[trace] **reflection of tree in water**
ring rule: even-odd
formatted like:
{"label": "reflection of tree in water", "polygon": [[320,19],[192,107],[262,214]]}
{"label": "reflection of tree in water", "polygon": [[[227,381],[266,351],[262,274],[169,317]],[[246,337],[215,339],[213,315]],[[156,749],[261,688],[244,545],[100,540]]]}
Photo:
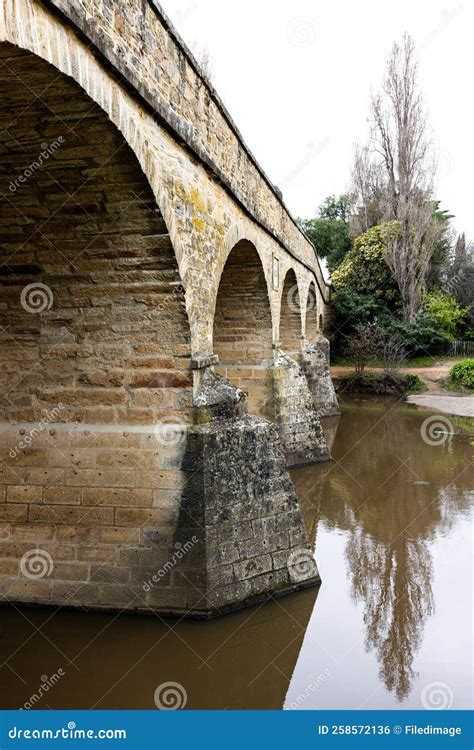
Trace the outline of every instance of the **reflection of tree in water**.
{"label": "reflection of tree in water", "polygon": [[421,643],[425,621],[434,611],[432,587],[432,563],[429,544],[435,533],[446,533],[457,514],[469,506],[467,486],[463,487],[462,470],[470,456],[468,440],[433,448],[422,441],[419,428],[426,415],[406,410],[395,410],[384,418],[370,406],[344,415],[333,454],[339,464],[321,468],[320,482],[314,482],[313,500],[320,508],[322,518],[326,524],[350,533],[346,551],[353,599],[364,603],[365,649],[376,651],[384,684],[401,701],[408,696],[414,679],[413,662]]}
{"label": "reflection of tree in water", "polygon": [[365,642],[367,650],[376,650],[380,667],[380,676],[389,691],[394,692],[400,701],[408,696],[413,678],[412,662],[420,644],[425,620],[433,611],[433,599],[431,587],[431,556],[425,541],[403,537],[400,544],[395,548],[381,544],[365,534],[359,529],[353,529],[346,551],[351,571],[353,599],[365,602],[364,621],[367,629]]}

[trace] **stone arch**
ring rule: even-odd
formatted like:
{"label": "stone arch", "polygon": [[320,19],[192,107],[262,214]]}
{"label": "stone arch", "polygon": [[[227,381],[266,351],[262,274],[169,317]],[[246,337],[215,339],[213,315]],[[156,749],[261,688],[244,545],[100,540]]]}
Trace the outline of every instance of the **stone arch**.
{"label": "stone arch", "polygon": [[282,289],[281,305],[280,310],[280,327],[279,332],[281,347],[286,353],[292,356],[298,355],[301,349],[302,321],[301,311],[300,288],[295,271],[290,267],[285,276]]}
{"label": "stone arch", "polygon": [[209,346],[209,352],[212,352],[213,328],[214,313],[216,305],[216,301],[222,275],[229,256],[239,242],[250,242],[257,252],[266,282],[269,302],[271,310],[273,325],[275,331],[275,320],[279,319],[274,309],[275,300],[271,286],[271,270],[270,266],[271,254],[270,250],[262,245],[262,239],[255,227],[251,222],[238,221],[230,226],[225,235],[215,261],[211,283],[209,312],[210,323]]}
{"label": "stone arch", "polygon": [[[107,115],[124,137],[125,141],[133,151],[148,181],[169,232],[176,257],[184,289],[186,306],[190,321],[194,322],[197,316],[192,299],[192,289],[188,290],[188,270],[184,258],[184,243],[179,220],[168,196],[161,168],[162,150],[166,148],[166,138],[156,139],[157,127],[154,121],[100,63],[88,47],[67,24],[63,24],[43,7],[23,0],[9,0],[0,6],[0,44],[6,42],[32,54],[53,66],[56,70],[73,79],[80,87]],[[193,325],[191,329],[192,347],[199,336]]]}
{"label": "stone arch", "polygon": [[314,342],[317,336],[319,324],[318,319],[319,306],[318,303],[317,289],[314,280],[311,280],[309,287],[306,302],[306,314],[305,337],[310,343]]}
{"label": "stone arch", "polygon": [[[1,130],[5,135],[0,177],[3,196],[1,276],[4,302],[0,322],[5,330],[2,345],[8,389],[1,405],[4,420],[36,420],[58,404],[63,404],[54,421],[152,423],[164,417],[186,422],[191,401],[190,335],[183,288],[171,237],[150,185],[134,151],[100,105],[94,102],[72,77],[59,73],[52,65],[31,52],[6,42],[0,44],[1,72]],[[25,360],[32,367],[18,367]]]}
{"label": "stone arch", "polygon": [[261,259],[254,244],[245,239],[240,239],[229,253],[221,275],[216,300],[213,322],[213,352],[220,358],[217,371],[247,393],[250,411],[261,416],[272,416],[272,376],[271,369],[273,362],[272,331],[272,318],[267,283]]}

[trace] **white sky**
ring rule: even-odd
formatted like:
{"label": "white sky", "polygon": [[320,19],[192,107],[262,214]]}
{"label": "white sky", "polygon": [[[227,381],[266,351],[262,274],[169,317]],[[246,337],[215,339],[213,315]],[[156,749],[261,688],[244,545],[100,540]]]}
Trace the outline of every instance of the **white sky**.
{"label": "white sky", "polygon": [[454,226],[474,240],[474,216],[472,203],[474,119],[472,42],[474,27],[474,3],[470,0],[400,0],[396,2],[331,0],[162,0],[162,5],[188,46],[208,49],[212,60],[212,81],[252,152],[272,181],[281,188],[288,207],[296,216],[311,217],[326,195],[342,193],[347,188],[355,141],[366,141],[370,88],[379,85],[391,44],[407,29],[417,41],[421,85],[434,141],[439,152],[438,196],[443,206],[456,215]]}

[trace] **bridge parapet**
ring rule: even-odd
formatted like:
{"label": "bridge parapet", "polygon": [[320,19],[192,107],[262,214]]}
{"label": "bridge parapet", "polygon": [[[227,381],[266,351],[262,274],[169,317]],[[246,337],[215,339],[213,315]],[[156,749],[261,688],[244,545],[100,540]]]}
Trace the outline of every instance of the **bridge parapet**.
{"label": "bridge parapet", "polygon": [[324,280],[314,247],[301,230],[283,202],[280,191],[274,186],[246,145],[239,131],[214,88],[204,75],[195,59],[156,0],[127,0],[116,7],[105,0],[81,0],[79,9],[77,0],[50,0],[49,5],[60,11],[86,38],[108,65],[148,107],[160,121],[179,137],[255,221],[268,231],[297,259],[314,272],[324,302],[329,303],[330,287]]}

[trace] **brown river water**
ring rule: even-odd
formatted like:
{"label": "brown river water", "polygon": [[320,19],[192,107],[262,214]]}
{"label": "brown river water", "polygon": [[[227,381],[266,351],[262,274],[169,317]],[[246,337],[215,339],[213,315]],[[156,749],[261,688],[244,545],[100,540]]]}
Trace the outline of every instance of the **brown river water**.
{"label": "brown river water", "polygon": [[371,399],[345,401],[341,418],[325,424],[334,459],[331,463],[291,470],[322,579],[322,587],[291,595],[207,622],[164,620],[157,616],[116,615],[49,609],[4,607],[0,609],[0,691],[2,708],[21,708],[48,678],[51,684],[35,704],[34,708],[154,709],[156,688],[164,683],[175,682],[189,709],[418,709],[429,705],[457,709],[471,708],[473,572],[472,495],[473,419],[437,415],[410,405]]}

